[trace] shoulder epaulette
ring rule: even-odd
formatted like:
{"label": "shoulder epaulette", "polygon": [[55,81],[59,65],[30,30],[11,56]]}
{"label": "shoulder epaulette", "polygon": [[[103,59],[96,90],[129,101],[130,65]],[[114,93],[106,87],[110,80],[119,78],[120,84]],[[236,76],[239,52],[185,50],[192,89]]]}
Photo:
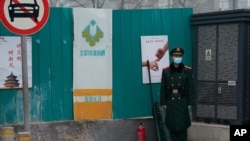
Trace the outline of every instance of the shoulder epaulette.
{"label": "shoulder epaulette", "polygon": [[188,70],[192,70],[193,69],[189,66],[184,66],[184,68]]}

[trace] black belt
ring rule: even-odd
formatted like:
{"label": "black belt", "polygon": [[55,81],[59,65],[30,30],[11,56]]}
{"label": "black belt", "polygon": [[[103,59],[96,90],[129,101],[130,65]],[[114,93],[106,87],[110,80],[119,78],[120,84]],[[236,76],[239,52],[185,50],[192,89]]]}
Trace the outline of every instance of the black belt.
{"label": "black belt", "polygon": [[172,93],[170,98],[172,99],[170,100],[175,100],[179,99],[179,100],[183,98],[183,96],[179,93],[175,91],[175,92]]}
{"label": "black belt", "polygon": [[170,99],[174,98],[175,100],[176,96],[179,100],[180,99],[187,95],[187,89],[185,87],[175,88],[167,87],[167,97]]}

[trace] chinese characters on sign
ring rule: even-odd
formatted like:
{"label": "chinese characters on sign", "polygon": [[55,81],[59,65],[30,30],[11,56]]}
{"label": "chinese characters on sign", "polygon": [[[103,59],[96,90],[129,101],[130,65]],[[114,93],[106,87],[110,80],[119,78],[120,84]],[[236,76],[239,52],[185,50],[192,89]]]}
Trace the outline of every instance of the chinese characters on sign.
{"label": "chinese characters on sign", "polygon": [[80,56],[105,56],[105,50],[103,49],[101,50],[80,50]]}
{"label": "chinese characters on sign", "polygon": [[[0,55],[2,59],[1,58],[0,65],[0,88],[22,88],[22,63],[21,44],[21,39],[20,37],[8,36],[0,36]],[[31,54],[31,38],[27,36],[27,47],[28,67],[28,76],[29,82],[28,86],[31,87],[32,85],[32,76],[31,63],[32,59]]]}
{"label": "chinese characters on sign", "polygon": [[144,41],[148,44],[161,43],[165,43],[167,41],[163,39],[159,39],[155,38],[157,39],[147,39]]}
{"label": "chinese characters on sign", "polygon": [[[15,51],[14,53],[15,50],[11,49],[8,51],[9,59],[9,68],[14,68],[14,61],[21,62],[22,61],[21,58],[22,60],[21,51],[21,44],[20,43],[16,45],[16,53]],[[14,60],[15,59],[17,60]]]}

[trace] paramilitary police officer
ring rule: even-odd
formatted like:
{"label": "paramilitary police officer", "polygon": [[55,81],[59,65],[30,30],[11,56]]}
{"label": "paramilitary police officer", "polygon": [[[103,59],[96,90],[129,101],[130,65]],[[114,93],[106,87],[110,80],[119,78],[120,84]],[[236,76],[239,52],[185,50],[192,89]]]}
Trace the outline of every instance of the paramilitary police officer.
{"label": "paramilitary police officer", "polygon": [[166,104],[167,108],[165,122],[166,125],[169,130],[170,136],[172,140],[173,141],[187,141],[187,129],[190,127],[191,123],[189,112],[189,107],[193,104],[193,100],[194,86],[192,70],[190,67],[186,66],[182,63],[182,58],[184,54],[184,50],[180,47],[176,47],[170,51],[170,54],[173,62],[171,63],[169,67],[163,69],[162,74],[162,78],[160,92],[160,103],[162,106]]}

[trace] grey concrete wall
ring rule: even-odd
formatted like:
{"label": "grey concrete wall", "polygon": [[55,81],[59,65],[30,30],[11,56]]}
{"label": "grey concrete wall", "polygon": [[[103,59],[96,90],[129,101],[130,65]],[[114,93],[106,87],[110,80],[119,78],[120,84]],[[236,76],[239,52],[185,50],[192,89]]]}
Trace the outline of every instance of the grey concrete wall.
{"label": "grey concrete wall", "polygon": [[[33,123],[29,126],[31,127],[32,141],[137,141],[137,134],[136,130],[138,125],[142,122],[146,129],[146,135],[147,141],[154,141],[155,136],[154,129],[154,125],[152,119],[128,119],[124,120],[105,120],[71,121],[60,122],[46,123]],[[14,131],[17,135],[18,132],[23,132],[23,125],[8,125],[14,127]]]}
{"label": "grey concrete wall", "polygon": [[[115,120],[107,120],[75,121],[56,122],[50,123],[32,123],[31,126],[32,141],[137,141],[136,129],[139,123],[142,121],[146,129],[146,137],[147,141],[156,141],[156,134],[154,131],[154,124],[151,118],[145,119],[137,119]],[[191,127],[188,130],[188,141],[229,141],[229,126],[223,125],[211,124],[199,123],[193,122]],[[8,125],[9,126],[13,126],[15,134],[20,133],[18,132],[23,132],[23,125]]]}
{"label": "grey concrete wall", "polygon": [[209,124],[193,122],[191,127],[188,130],[188,141],[229,141],[230,135],[230,127],[227,125]]}

